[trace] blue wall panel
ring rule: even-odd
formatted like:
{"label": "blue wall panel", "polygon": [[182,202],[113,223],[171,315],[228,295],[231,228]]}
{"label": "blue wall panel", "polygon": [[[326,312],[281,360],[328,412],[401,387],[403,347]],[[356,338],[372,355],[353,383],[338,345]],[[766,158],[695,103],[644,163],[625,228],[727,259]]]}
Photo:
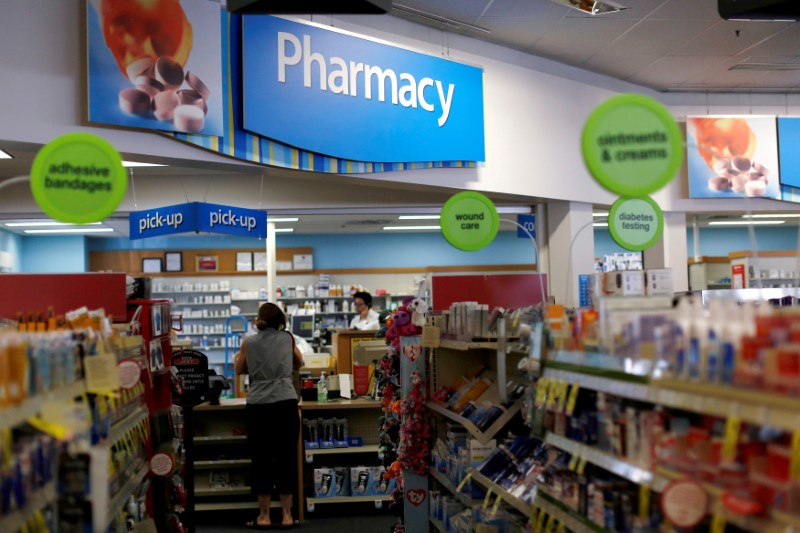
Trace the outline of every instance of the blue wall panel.
{"label": "blue wall panel", "polygon": [[85,272],[88,267],[86,238],[82,236],[27,236],[22,238],[22,273],[74,273]]}
{"label": "blue wall panel", "polygon": [[0,250],[9,253],[12,257],[12,271],[16,273],[21,272],[22,262],[22,236],[2,230],[0,230]]}

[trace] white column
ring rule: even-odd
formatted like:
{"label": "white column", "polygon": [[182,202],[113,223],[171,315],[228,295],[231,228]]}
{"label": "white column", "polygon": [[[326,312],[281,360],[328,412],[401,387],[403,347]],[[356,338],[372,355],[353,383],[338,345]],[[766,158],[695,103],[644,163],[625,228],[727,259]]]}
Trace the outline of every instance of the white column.
{"label": "white column", "polygon": [[660,240],[643,254],[644,266],[647,269],[668,268],[672,269],[673,281],[673,288],[675,292],[683,292],[688,291],[688,250],[686,220],[686,214],[681,212],[664,212],[664,230]]}
{"label": "white column", "polygon": [[577,307],[579,303],[578,274],[594,273],[594,239],[592,209],[592,204],[574,202],[552,201],[547,203],[548,251],[548,274],[551,293],[557,303],[564,304],[570,307]]}
{"label": "white column", "polygon": [[[549,238],[547,220],[547,205],[543,203],[536,204],[534,212],[536,219],[535,223],[536,235],[537,254],[536,258],[537,272],[541,273],[545,273],[549,271]],[[552,295],[551,278],[548,274],[548,280],[547,293]]]}
{"label": "white column", "polygon": [[267,227],[267,237],[265,241],[267,262],[267,300],[271,302],[276,302],[275,290],[276,288],[276,245],[275,224],[268,222]]}

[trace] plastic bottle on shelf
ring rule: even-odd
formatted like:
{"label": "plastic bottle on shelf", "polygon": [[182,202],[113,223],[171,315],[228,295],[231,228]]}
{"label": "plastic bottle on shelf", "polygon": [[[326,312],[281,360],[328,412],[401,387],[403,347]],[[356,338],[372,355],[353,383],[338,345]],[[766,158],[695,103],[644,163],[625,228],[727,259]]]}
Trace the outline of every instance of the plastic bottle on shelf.
{"label": "plastic bottle on shelf", "polygon": [[306,290],[306,293],[307,297],[312,298],[314,298],[315,294],[314,286],[311,284],[309,284]]}
{"label": "plastic bottle on shelf", "polygon": [[342,312],[347,313],[349,312],[349,304],[347,300],[344,300],[342,303]]}
{"label": "plastic bottle on shelf", "polygon": [[327,382],[327,378],[325,372],[323,371],[317,384],[317,402],[327,402],[328,397]]}
{"label": "plastic bottle on shelf", "polygon": [[314,309],[316,313],[321,313],[321,302],[317,300],[317,301],[314,302]]}

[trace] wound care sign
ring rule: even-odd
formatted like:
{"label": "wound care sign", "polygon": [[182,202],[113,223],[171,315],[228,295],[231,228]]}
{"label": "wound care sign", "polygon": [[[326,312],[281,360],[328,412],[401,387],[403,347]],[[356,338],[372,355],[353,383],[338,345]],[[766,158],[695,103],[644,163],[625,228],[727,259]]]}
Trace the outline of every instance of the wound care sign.
{"label": "wound care sign", "polygon": [[499,226],[499,218],[496,208],[491,200],[481,193],[470,191],[465,191],[452,196],[443,206],[440,216],[440,223],[443,236],[453,246],[464,251],[476,251],[490,244],[496,236]]}

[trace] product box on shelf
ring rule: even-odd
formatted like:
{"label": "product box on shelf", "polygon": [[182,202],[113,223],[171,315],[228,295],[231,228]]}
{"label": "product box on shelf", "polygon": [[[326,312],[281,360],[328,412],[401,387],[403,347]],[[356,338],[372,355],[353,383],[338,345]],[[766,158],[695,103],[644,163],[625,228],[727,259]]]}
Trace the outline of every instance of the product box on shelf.
{"label": "product box on shelf", "polygon": [[380,466],[356,466],[350,468],[350,485],[352,496],[378,496],[391,494],[395,486],[395,479],[385,480],[384,475],[385,469]]}
{"label": "product box on shelf", "polygon": [[346,496],[350,496],[350,474],[348,467],[337,467],[333,468],[320,468],[314,469],[314,495],[318,498],[326,498]]}
{"label": "product box on shelf", "polygon": [[672,296],[674,292],[673,287],[673,282],[672,269],[649,269],[644,271],[645,275],[645,290],[647,295],[667,295]]}

